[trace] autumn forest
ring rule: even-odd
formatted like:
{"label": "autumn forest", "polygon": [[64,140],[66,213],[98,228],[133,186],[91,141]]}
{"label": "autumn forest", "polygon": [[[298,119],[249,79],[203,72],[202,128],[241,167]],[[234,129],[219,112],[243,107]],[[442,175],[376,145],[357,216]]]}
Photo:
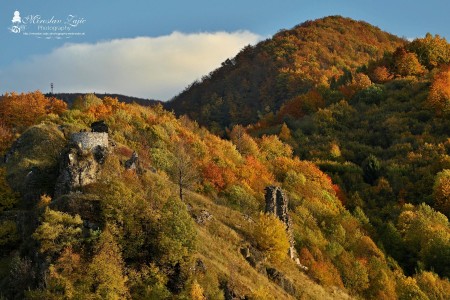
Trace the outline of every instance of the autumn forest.
{"label": "autumn forest", "polygon": [[[337,16],[302,23],[290,30],[283,30],[254,46],[247,46],[217,69],[192,84],[169,102],[125,101],[121,98],[93,94],[54,95],[38,92],[4,94],[0,101],[0,299],[310,299],[449,299],[450,288],[450,45],[444,38],[431,33],[411,41],[397,37],[367,23]],[[278,206],[271,210],[267,191],[276,187]]]}

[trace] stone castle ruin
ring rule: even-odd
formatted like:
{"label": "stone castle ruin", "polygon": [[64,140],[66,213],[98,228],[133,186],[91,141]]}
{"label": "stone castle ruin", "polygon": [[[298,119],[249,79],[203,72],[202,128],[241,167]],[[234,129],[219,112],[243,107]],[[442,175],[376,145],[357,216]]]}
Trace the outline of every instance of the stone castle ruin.
{"label": "stone castle ruin", "polygon": [[79,133],[74,133],[70,138],[70,142],[79,146],[79,148],[83,151],[91,151],[98,146],[101,147],[107,148],[108,146],[108,133],[102,132],[77,132]]}
{"label": "stone castle ruin", "polygon": [[93,151],[97,147],[108,148],[109,143],[108,136],[109,129],[107,125],[104,121],[97,121],[91,124],[91,132],[83,131],[76,133],[72,134],[70,138],[70,142],[76,145],[83,151]]}
{"label": "stone castle ruin", "polygon": [[96,181],[97,174],[106,157],[109,145],[109,139],[106,124],[102,123],[102,126],[106,126],[106,133],[103,127],[101,132],[96,131],[93,125],[100,122],[96,122],[91,125],[92,132],[82,131],[71,135],[69,143],[61,157],[60,168],[60,173],[56,183],[55,192],[55,197],[69,193]]}

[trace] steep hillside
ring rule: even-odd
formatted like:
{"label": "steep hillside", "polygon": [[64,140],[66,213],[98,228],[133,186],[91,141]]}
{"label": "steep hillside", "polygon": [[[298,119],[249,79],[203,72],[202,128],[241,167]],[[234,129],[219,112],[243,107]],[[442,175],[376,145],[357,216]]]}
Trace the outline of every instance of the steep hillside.
{"label": "steep hillside", "polygon": [[[6,160],[0,167],[0,289],[2,297],[8,299],[264,299],[348,299],[352,297],[394,299],[428,299],[426,295],[435,295],[435,299],[443,299],[450,284],[432,272],[422,271],[411,277],[406,277],[401,268],[376,245],[369,235],[373,228],[361,208],[350,213],[341,203],[339,188],[312,163],[293,157],[291,148],[275,136],[252,137],[235,127],[232,142],[220,139],[186,118],[178,119],[160,107],[148,108],[120,103],[117,99],[90,99],[87,106],[67,111],[58,100],[45,98],[39,92],[28,95],[9,95],[0,100],[0,117],[6,112],[12,117],[1,127],[1,138],[13,147],[4,150]],[[405,232],[415,232],[414,221],[429,222],[433,218],[435,230],[444,234],[449,221],[425,205],[420,207],[404,206],[403,215]],[[283,190],[275,197],[284,199],[275,215],[260,213],[268,208],[265,187],[273,185]],[[28,105],[33,100],[35,110],[50,103],[59,108],[22,116],[20,111],[11,112],[11,103]]]}
{"label": "steep hillside", "polygon": [[[305,160],[312,161],[332,178],[338,195],[345,207],[354,213],[363,212],[368,225],[367,230],[377,245],[396,261],[406,274],[412,276],[423,271],[430,271],[448,279],[450,275],[450,230],[448,220],[450,213],[450,130],[450,45],[442,36],[429,34],[410,42],[402,41],[380,31],[367,24],[337,17],[329,17],[324,19],[306,23],[290,31],[280,33],[254,47],[247,47],[233,60],[181,94],[172,103],[179,114],[186,113],[218,133],[225,133],[240,148],[240,137],[245,133],[257,138],[274,133],[293,148],[294,154]],[[323,41],[329,41],[329,45],[341,45],[340,51],[331,56],[324,47]],[[368,55],[369,44],[374,46],[372,56]],[[232,123],[251,124],[244,127]],[[184,109],[181,104],[192,106]]]}
{"label": "steep hillside", "polygon": [[244,48],[235,58],[225,61],[220,68],[210,73],[199,82],[195,82],[166,105],[168,109],[172,109],[179,115],[185,114],[217,132],[223,132],[224,127],[234,124],[248,124],[255,123],[261,115],[277,111],[283,103],[318,86],[326,86],[343,74],[344,70],[353,71],[370,60],[382,56],[384,52],[393,50],[405,41],[364,22],[360,22],[337,16],[312,21],[308,21],[289,30],[282,30],[271,38],[256,45]]}
{"label": "steep hillside", "polygon": [[[450,214],[450,195],[447,191],[450,181],[450,93],[449,89],[450,83],[450,46],[444,38],[428,34],[423,38],[417,39],[384,55],[382,59],[372,61],[357,72],[349,72],[340,77],[330,88],[317,89],[284,104],[275,115],[268,115],[247,130],[257,136],[276,132],[281,139],[293,146],[295,154],[304,159],[313,161],[341,187],[340,197],[349,210],[363,209],[373,227],[372,237],[397,261],[407,274],[413,274],[419,270],[431,270],[448,279],[450,272],[448,256],[450,249],[448,221]],[[439,212],[431,212],[423,207],[423,202]],[[322,105],[311,108],[311,103],[319,100]],[[408,220],[408,214],[414,221]]]}

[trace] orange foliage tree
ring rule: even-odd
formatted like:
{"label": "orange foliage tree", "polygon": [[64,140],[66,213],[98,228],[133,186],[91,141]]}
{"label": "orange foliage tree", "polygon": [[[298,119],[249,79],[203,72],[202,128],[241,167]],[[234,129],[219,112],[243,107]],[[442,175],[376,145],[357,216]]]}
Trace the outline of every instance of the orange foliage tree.
{"label": "orange foliage tree", "polygon": [[112,114],[119,110],[126,110],[127,108],[126,104],[124,103],[119,102],[117,98],[107,97],[106,97],[102,100],[102,104],[90,106],[87,111],[87,113],[92,115],[93,117],[97,119],[101,119],[111,115]]}
{"label": "orange foliage tree", "polygon": [[258,160],[252,156],[247,156],[245,162],[245,166],[241,170],[241,179],[247,184],[255,191],[262,193],[265,187],[271,184],[273,184],[274,180],[273,175],[269,171],[265,165]]}
{"label": "orange foliage tree", "polygon": [[87,112],[87,113],[92,115],[95,119],[99,119],[104,118],[109,115],[111,115],[112,111],[111,107],[109,107],[103,104],[99,104],[101,105],[90,107]]}
{"label": "orange foliage tree", "polygon": [[349,99],[359,91],[360,91],[372,85],[370,78],[366,75],[362,73],[358,73],[353,76],[353,77],[351,82],[347,84],[340,87],[339,90]]}
{"label": "orange foliage tree", "polygon": [[223,177],[221,168],[216,164],[212,162],[209,162],[203,169],[203,178],[207,181],[211,183],[215,188],[220,190],[221,189],[225,186],[225,181]]}
{"label": "orange foliage tree", "polygon": [[389,70],[386,66],[378,66],[374,68],[374,69],[369,75],[372,80],[377,83],[384,83],[392,79],[393,77]]}
{"label": "orange foliage tree", "polygon": [[435,109],[438,114],[446,114],[450,112],[450,66],[445,66],[440,72],[436,74],[432,83],[427,101],[429,105]]}
{"label": "orange foliage tree", "polygon": [[308,93],[296,96],[283,104],[280,109],[277,116],[280,121],[282,118],[289,115],[295,118],[300,118],[305,115],[315,112],[319,108],[323,108],[325,104],[324,100],[321,94],[314,90],[308,91]]}
{"label": "orange foliage tree", "polygon": [[409,76],[414,76],[423,74],[425,72],[425,68],[421,64],[418,59],[417,55],[414,53],[408,52],[403,48],[398,48],[394,53],[394,68],[396,74],[402,77]]}
{"label": "orange foliage tree", "polygon": [[66,103],[55,98],[47,98],[40,91],[25,94],[24,93],[20,94],[15,93],[7,94],[0,99],[0,118],[5,126],[9,127],[12,131],[19,132],[34,124],[40,117],[51,113],[60,114],[67,109]]}

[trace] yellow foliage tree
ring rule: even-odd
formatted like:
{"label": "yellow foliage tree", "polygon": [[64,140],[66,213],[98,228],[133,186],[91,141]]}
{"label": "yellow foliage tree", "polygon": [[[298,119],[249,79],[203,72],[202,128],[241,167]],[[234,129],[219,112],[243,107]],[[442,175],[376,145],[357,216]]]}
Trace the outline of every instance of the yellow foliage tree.
{"label": "yellow foliage tree", "polygon": [[417,54],[417,56],[423,66],[424,65],[429,71],[436,67],[443,64],[450,62],[450,46],[444,37],[443,39],[438,35],[433,36],[428,32],[424,38],[416,39],[406,46],[408,50],[413,52]]}
{"label": "yellow foliage tree", "polygon": [[256,244],[257,248],[263,252],[269,261],[275,263],[279,263],[285,260],[287,256],[289,245],[289,241],[286,230],[286,226],[274,215],[270,214],[265,214],[261,213],[259,216],[253,231],[253,238]]}
{"label": "yellow foliage tree", "polygon": [[435,202],[434,205],[435,208],[444,214],[448,216],[450,215],[450,170],[447,169],[437,174],[435,182],[433,188],[433,194]]}
{"label": "yellow foliage tree", "polygon": [[205,296],[204,295],[204,290],[196,280],[195,279],[191,287],[190,294],[192,300],[206,300]]}
{"label": "yellow foliage tree", "polygon": [[412,299],[423,300],[429,299],[419,287],[415,279],[411,277],[400,276],[398,280],[396,288],[397,292],[398,299],[401,300],[408,300]]}
{"label": "yellow foliage tree", "polygon": [[450,284],[449,280],[444,278],[442,280],[437,274],[430,272],[424,271],[419,274],[415,275],[416,282],[422,291],[425,292],[429,299],[437,300],[442,299],[446,299],[450,290]]}
{"label": "yellow foliage tree", "polygon": [[286,124],[284,122],[283,124],[280,131],[279,136],[280,139],[285,142],[290,140],[291,138],[291,134],[290,130]]}
{"label": "yellow foliage tree", "polygon": [[120,249],[108,228],[101,234],[98,244],[96,245],[95,254],[91,263],[89,266],[88,277],[92,279],[91,288],[100,299],[109,299],[114,300],[125,299],[129,299],[130,297],[126,284],[127,278],[124,274],[124,267]]}
{"label": "yellow foliage tree", "polygon": [[255,142],[251,136],[247,133],[245,128],[243,126],[239,125],[235,125],[230,133],[230,137],[238,152],[245,156],[247,155],[251,155],[256,156],[259,152],[257,143]]}

